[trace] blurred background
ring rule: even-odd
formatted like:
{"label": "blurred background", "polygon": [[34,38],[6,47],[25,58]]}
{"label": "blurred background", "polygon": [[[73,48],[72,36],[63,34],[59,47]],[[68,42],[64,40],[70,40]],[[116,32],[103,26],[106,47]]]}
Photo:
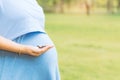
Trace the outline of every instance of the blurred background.
{"label": "blurred background", "polygon": [[38,0],[38,3],[43,7],[46,17],[46,30],[54,42],[57,48],[59,60],[59,64],[61,76],[61,80],[120,80],[120,63],[119,65],[120,57],[120,35],[119,37],[120,31],[120,0]]}
{"label": "blurred background", "polygon": [[120,9],[120,0],[38,0],[39,4],[43,7],[45,12],[54,13],[85,13],[89,15],[91,13],[106,13],[106,12],[114,14],[112,13],[119,13]]}

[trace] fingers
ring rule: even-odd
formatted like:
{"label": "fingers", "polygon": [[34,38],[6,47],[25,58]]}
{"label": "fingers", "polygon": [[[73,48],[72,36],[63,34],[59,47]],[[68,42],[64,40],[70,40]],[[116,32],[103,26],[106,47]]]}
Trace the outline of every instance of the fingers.
{"label": "fingers", "polygon": [[26,46],[24,52],[23,50],[23,54],[31,55],[32,56],[36,56],[36,57],[41,55],[47,51],[54,46],[48,45],[44,46],[36,46],[38,47],[30,46]]}
{"label": "fingers", "polygon": [[42,48],[41,47],[41,52],[45,52],[51,48],[54,47],[49,45],[47,46],[46,46]]}
{"label": "fingers", "polygon": [[38,46],[39,50],[32,53],[33,56],[39,56],[46,52],[47,51],[54,46],[48,45],[44,46]]}

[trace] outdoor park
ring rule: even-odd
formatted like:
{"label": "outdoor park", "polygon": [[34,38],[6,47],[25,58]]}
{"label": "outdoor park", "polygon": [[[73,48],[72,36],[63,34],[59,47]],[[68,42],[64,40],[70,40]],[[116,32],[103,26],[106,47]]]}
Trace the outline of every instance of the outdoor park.
{"label": "outdoor park", "polygon": [[[59,64],[61,77],[61,80],[120,80],[120,63],[119,65],[120,57],[120,35],[119,37],[120,31],[120,15],[119,10],[120,4],[120,0],[38,0],[40,4],[43,8],[45,12],[46,18],[46,31],[47,31],[54,42],[57,48],[59,60]],[[91,4],[86,7],[86,3],[87,4]]]}

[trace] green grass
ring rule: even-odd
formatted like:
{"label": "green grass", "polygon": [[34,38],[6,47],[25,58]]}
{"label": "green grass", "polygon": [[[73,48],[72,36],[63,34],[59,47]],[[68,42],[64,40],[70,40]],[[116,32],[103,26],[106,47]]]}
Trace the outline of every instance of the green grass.
{"label": "green grass", "polygon": [[120,35],[120,16],[118,15],[95,15],[89,16],[74,14],[76,15],[70,14],[46,14],[46,29],[52,39],[56,45],[59,55],[59,65],[60,69],[61,77],[62,80],[120,80],[120,63]]}

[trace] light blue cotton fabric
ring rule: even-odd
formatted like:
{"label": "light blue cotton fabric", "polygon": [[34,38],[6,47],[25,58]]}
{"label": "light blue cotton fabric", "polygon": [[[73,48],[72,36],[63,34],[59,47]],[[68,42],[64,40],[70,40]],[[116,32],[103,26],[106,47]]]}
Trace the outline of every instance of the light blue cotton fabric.
{"label": "light blue cotton fabric", "polygon": [[[44,14],[42,9],[35,0],[0,0],[0,36],[3,36],[14,41],[14,42],[25,45],[37,46],[38,45],[54,45],[53,43],[44,29]],[[0,50],[0,80],[60,80],[60,76],[58,66],[58,62],[57,53],[55,48],[56,47],[52,48],[40,56],[36,57],[35,57],[28,55],[20,55],[19,57],[18,53],[16,53]]]}
{"label": "light blue cotton fabric", "polygon": [[[21,55],[19,56],[18,54],[10,52],[5,51],[1,51],[0,49],[0,80],[60,80],[60,78],[58,66],[57,53],[55,48],[56,47],[52,48],[40,56],[36,57],[31,56],[27,55]],[[19,37],[14,40],[12,41],[14,41],[21,44],[28,45],[37,46],[38,44],[41,45],[46,45],[46,44],[50,45],[54,45],[53,43],[47,34],[43,33],[35,32],[31,32],[33,33],[30,33],[23,35]]]}
{"label": "light blue cotton fabric", "polygon": [[44,20],[45,22],[44,14],[42,9],[38,4],[36,0],[0,0],[0,35],[1,35],[9,39],[14,39],[19,36],[27,33],[36,31],[45,32],[44,27]]}

